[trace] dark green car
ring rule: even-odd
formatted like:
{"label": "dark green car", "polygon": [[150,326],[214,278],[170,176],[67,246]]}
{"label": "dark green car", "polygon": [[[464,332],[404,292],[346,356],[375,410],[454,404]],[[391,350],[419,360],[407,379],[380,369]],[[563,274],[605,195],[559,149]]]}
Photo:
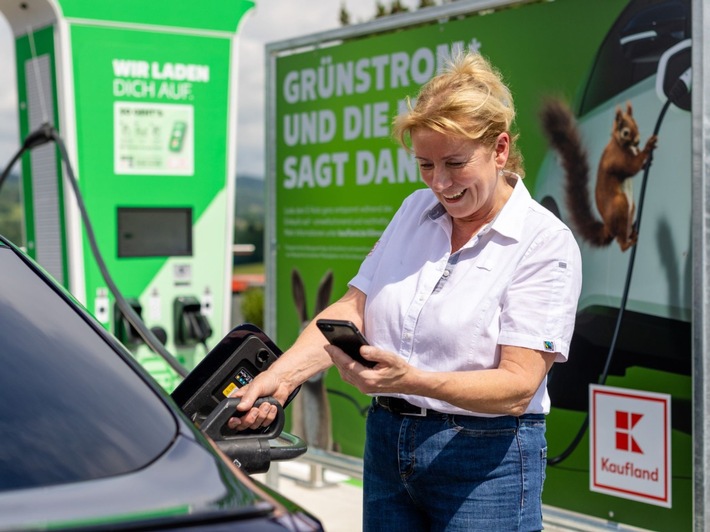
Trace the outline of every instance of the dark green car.
{"label": "dark green car", "polygon": [[0,530],[203,530],[212,531],[323,530],[317,520],[256,482],[239,470],[212,440],[203,435],[172,400],[133,359],[128,351],[29,258],[5,239],[0,238]]}

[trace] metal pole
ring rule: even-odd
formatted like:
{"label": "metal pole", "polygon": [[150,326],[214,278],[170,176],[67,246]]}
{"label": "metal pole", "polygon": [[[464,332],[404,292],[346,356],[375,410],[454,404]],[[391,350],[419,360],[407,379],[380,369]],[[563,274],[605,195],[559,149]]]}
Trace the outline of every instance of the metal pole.
{"label": "metal pole", "polygon": [[706,39],[704,33],[710,31],[710,8],[704,0],[692,0],[692,33],[693,37],[692,58],[692,221],[693,285],[692,327],[693,335],[693,420],[694,462],[694,495],[693,514],[694,530],[703,532],[710,523],[710,506],[707,501],[710,496],[710,475],[707,471],[710,461],[710,370],[706,355],[710,341],[710,328],[707,323],[710,299],[710,256],[707,237],[710,233],[710,190],[708,186],[710,174],[710,78],[704,66],[706,59],[710,59],[710,40]]}
{"label": "metal pole", "polygon": [[275,113],[277,92],[276,65],[277,55],[266,48],[265,56],[265,85],[266,89],[265,110],[265,176],[266,198],[265,241],[266,280],[265,289],[265,332],[277,341],[276,304],[276,230],[276,170],[275,165],[276,155],[276,122]]}

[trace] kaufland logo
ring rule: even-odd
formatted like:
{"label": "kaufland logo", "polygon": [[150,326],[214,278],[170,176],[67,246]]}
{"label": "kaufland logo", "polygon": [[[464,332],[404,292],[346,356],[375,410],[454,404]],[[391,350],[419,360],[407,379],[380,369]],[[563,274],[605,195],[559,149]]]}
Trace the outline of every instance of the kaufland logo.
{"label": "kaufland logo", "polygon": [[643,418],[643,414],[637,413],[633,413],[622,411],[616,411],[615,418],[616,432],[615,437],[616,449],[618,450],[644,454],[637,442],[633,437],[632,432],[635,425]]}
{"label": "kaufland logo", "polygon": [[[617,410],[615,413],[615,428],[614,441],[616,450],[626,453],[644,454],[642,448],[634,437],[633,432],[634,428],[644,416],[644,414]],[[637,467],[635,463],[631,460],[621,462],[615,461],[608,457],[602,457],[600,467],[602,471],[611,474],[658,481],[659,475],[659,469],[648,470],[642,467]]]}
{"label": "kaufland logo", "polygon": [[604,386],[592,385],[590,389],[590,490],[610,495],[667,507],[671,507],[670,470],[670,395]]}

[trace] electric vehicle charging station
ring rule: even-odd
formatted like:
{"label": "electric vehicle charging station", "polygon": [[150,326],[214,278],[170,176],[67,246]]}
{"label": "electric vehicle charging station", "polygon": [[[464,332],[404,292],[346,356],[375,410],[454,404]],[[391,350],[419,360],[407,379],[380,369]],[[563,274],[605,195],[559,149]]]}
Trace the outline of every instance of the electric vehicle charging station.
{"label": "electric vehicle charging station", "polygon": [[[118,288],[134,309],[184,366],[190,370],[230,328],[231,280],[236,143],[237,33],[241,22],[255,3],[249,0],[209,0],[177,6],[164,0],[108,2],[88,0],[0,0],[0,12],[8,19],[15,38],[20,132],[22,140],[45,123],[51,125],[62,137],[103,259]],[[154,355],[123,316],[92,252],[61,154],[51,143],[27,151],[22,158],[25,250],[130,349],[167,391],[174,389],[180,378],[161,357]]]}

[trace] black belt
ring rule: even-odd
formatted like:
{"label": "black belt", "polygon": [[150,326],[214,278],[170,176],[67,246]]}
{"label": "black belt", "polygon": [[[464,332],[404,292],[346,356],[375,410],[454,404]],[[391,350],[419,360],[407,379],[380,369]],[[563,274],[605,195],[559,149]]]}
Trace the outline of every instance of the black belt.
{"label": "black belt", "polygon": [[[374,399],[375,404],[392,413],[405,416],[415,416],[422,417],[433,416],[445,417],[449,415],[438,411],[416,406],[401,398],[385,396],[375,396]],[[512,416],[496,416],[490,417],[478,416],[471,414],[465,416],[469,419],[476,420],[487,425],[490,421],[497,420],[501,420],[505,418],[524,420],[540,421],[545,422],[545,414],[539,413],[528,413],[516,418]]]}
{"label": "black belt", "polygon": [[416,406],[403,399],[394,397],[382,396],[376,396],[374,402],[389,412],[395,413],[400,415],[424,417],[432,414],[442,415],[441,413],[421,407]]}

